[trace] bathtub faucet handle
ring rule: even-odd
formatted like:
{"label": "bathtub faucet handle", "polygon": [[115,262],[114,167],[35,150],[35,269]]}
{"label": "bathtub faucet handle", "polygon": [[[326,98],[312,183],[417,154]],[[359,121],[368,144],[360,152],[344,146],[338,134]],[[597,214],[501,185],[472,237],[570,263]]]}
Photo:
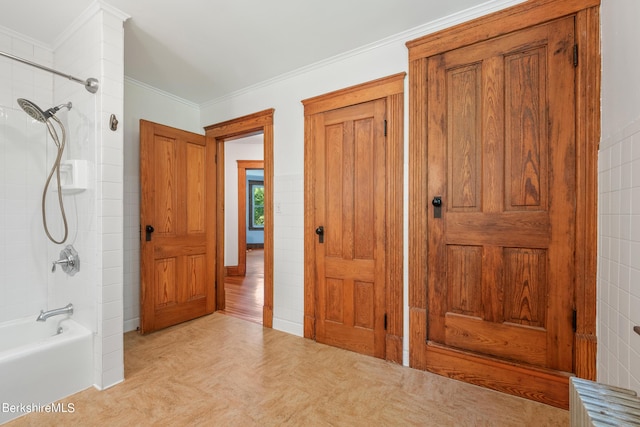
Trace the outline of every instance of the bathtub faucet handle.
{"label": "bathtub faucet handle", "polygon": [[75,250],[72,245],[67,245],[60,253],[60,259],[52,262],[52,272],[56,272],[56,267],[58,264],[62,265],[63,271],[72,276],[79,271],[80,266],[80,262],[78,254]]}

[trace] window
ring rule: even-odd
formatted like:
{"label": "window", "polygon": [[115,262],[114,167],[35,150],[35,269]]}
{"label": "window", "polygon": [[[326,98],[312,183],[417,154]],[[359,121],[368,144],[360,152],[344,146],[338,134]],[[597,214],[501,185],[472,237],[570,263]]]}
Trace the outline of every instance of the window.
{"label": "window", "polygon": [[249,229],[254,230],[260,230],[264,229],[264,181],[257,181],[249,180]]}

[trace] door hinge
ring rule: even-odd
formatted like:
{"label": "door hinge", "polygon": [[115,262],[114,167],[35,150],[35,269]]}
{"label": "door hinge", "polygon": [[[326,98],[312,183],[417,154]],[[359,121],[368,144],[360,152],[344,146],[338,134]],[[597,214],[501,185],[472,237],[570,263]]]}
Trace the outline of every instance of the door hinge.
{"label": "door hinge", "polygon": [[578,331],[577,330],[577,311],[574,309],[572,312],[572,327],[574,332]]}
{"label": "door hinge", "polygon": [[387,120],[384,120],[384,135],[386,138],[387,134]]}
{"label": "door hinge", "polygon": [[387,315],[385,312],[384,317],[384,330],[387,330]]}
{"label": "door hinge", "polygon": [[577,67],[578,65],[578,57],[579,59],[578,50],[578,46],[579,45],[575,44],[573,50],[573,63],[574,67]]}

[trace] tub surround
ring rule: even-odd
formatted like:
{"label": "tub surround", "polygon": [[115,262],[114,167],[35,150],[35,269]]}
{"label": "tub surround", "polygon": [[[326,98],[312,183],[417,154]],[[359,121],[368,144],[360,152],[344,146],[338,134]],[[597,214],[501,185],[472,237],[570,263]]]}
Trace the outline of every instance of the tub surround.
{"label": "tub surround", "polygon": [[91,386],[93,382],[93,365],[92,361],[93,337],[91,332],[67,316],[51,319],[46,322],[36,322],[32,316],[27,318],[6,322],[0,326],[0,403],[0,424],[29,413],[38,411],[41,407]]}

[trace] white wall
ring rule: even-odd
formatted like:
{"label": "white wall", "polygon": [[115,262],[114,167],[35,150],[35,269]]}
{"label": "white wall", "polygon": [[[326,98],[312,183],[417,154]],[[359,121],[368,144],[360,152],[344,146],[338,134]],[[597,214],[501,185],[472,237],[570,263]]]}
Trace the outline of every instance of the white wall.
{"label": "white wall", "polygon": [[130,79],[125,79],[124,84],[124,119],[121,123],[124,134],[124,285],[124,331],[135,330],[139,325],[140,250],[139,231],[140,204],[139,161],[139,121],[142,119],[201,134],[205,134],[199,120],[199,107],[193,104]]}
{"label": "white wall", "polygon": [[633,332],[633,325],[640,325],[640,56],[637,51],[640,40],[640,27],[636,24],[640,13],[640,3],[636,0],[603,0],[601,5],[602,41],[602,134],[599,158],[599,214],[598,297],[598,381],[640,391],[640,336]]}
{"label": "white wall", "polygon": [[[304,160],[304,111],[301,103],[304,99],[405,71],[408,66],[408,51],[405,45],[407,41],[453,25],[516,4],[520,1],[490,1],[481,6],[407,32],[288,74],[203,105],[201,122],[204,126],[271,108],[275,108],[274,123],[274,312],[273,328],[299,335],[303,335],[304,283],[304,260],[303,256],[304,190],[303,170]],[[406,298],[408,290],[407,269],[405,264],[405,318],[408,314]],[[405,361],[408,360],[408,329],[405,327]],[[408,132],[408,111],[405,107],[405,132]],[[407,159],[405,159],[405,178],[408,170]],[[405,254],[407,243],[407,234],[405,230]],[[407,200],[405,196],[405,218],[407,209]]]}
{"label": "white wall", "polygon": [[225,252],[224,263],[225,266],[238,266],[238,260],[238,173],[237,160],[263,160],[263,135],[255,135],[249,137],[226,141],[224,145],[225,173],[225,211],[225,239],[224,248]]}

